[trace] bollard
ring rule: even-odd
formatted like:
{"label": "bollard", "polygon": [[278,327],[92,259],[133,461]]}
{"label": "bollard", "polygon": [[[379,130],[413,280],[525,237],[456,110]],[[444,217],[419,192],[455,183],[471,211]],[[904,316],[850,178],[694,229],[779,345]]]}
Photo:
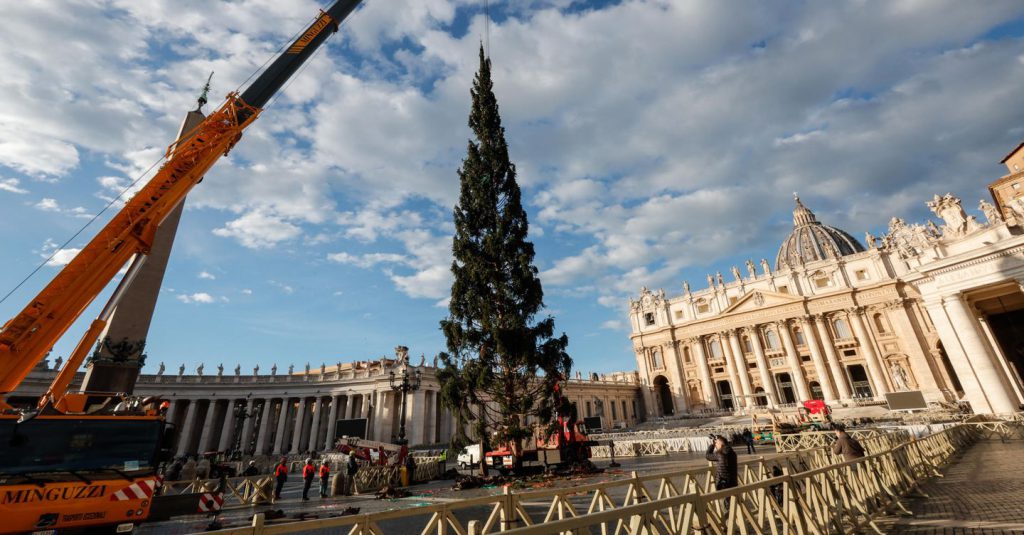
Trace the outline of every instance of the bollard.
{"label": "bollard", "polygon": [[345,476],[339,471],[332,476],[331,485],[330,496],[337,496],[342,494],[343,492],[345,480],[344,481]]}

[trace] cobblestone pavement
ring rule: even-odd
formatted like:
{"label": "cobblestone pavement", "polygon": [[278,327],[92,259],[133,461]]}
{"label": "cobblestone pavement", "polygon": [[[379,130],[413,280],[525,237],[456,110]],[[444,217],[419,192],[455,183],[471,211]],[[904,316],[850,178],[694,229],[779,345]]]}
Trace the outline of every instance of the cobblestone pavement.
{"label": "cobblestone pavement", "polygon": [[914,516],[897,516],[884,519],[879,525],[886,533],[907,534],[981,534],[1024,533],[1024,440],[1011,440],[1004,442],[991,440],[978,442],[951,466],[945,470],[945,477],[932,479],[922,484],[922,490],[928,497],[915,497],[904,503]]}

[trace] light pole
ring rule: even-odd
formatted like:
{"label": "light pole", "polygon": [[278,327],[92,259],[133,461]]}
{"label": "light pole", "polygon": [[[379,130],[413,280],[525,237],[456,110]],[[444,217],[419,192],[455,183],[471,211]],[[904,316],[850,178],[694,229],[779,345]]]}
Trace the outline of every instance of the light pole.
{"label": "light pole", "polygon": [[407,403],[407,396],[408,392],[418,390],[421,384],[421,371],[417,370],[411,375],[407,364],[402,369],[400,381],[396,384],[396,375],[394,371],[390,371],[390,385],[393,390],[402,394],[399,434],[396,442],[399,446],[407,444],[405,432],[405,426]]}

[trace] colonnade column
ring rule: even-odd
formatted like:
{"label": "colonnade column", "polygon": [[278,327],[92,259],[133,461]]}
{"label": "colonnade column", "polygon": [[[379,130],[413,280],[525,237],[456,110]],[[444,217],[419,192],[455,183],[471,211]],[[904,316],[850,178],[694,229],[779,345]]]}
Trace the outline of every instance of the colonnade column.
{"label": "colonnade column", "polygon": [[199,442],[197,448],[197,453],[201,453],[209,451],[210,443],[212,438],[211,435],[214,423],[217,418],[216,411],[216,400],[209,400],[208,406],[204,420]]}
{"label": "colonnade column", "polygon": [[[407,395],[407,406],[408,433],[407,437],[409,445],[422,444],[424,441],[424,424],[426,410],[426,392],[421,389],[413,392],[411,396]],[[404,422],[400,422],[400,427]]]}
{"label": "colonnade column", "polygon": [[751,382],[749,378],[748,367],[745,356],[742,350],[736,330],[731,330],[727,332],[729,345],[732,353],[732,362],[739,377],[740,383],[743,393],[743,406],[748,407],[753,405]]}
{"label": "colonnade column", "polygon": [[273,399],[268,398],[264,400],[261,422],[258,435],[255,453],[258,454],[263,454],[267,452],[268,446],[267,442],[270,435],[271,417],[271,411],[274,403]]}
{"label": "colonnade column", "polygon": [[278,421],[274,444],[273,454],[278,455],[284,453],[284,437],[289,413],[291,409],[291,403],[290,398],[282,398],[282,402],[279,411]]}
{"label": "colonnade column", "polygon": [[189,400],[183,425],[180,426],[181,429],[177,451],[177,455],[180,456],[190,452],[188,451],[192,436],[195,419],[195,414],[198,400]]}
{"label": "colonnade column", "polygon": [[321,422],[323,415],[323,406],[324,398],[319,396],[313,399],[313,403],[311,407],[311,415],[312,419],[308,445],[308,450],[315,451],[319,449],[320,440],[319,439],[319,434]]}
{"label": "colonnade column", "polygon": [[836,402],[836,397],[823,356],[819,347],[813,318],[806,316],[801,318],[802,327],[806,335],[806,341],[810,350],[813,363],[815,367],[819,383],[821,386],[824,397],[827,402]]}
{"label": "colonnade column", "polygon": [[247,416],[244,421],[242,431],[240,448],[244,454],[248,452],[249,444],[252,442],[251,437],[254,426],[259,416],[259,414],[254,413],[256,400],[250,397],[247,401],[245,410]]}
{"label": "colonnade column", "polygon": [[720,404],[715,393],[715,389],[713,385],[707,360],[703,337],[698,337],[693,339],[697,349],[698,368],[700,373],[705,399],[708,407],[719,408]]}
{"label": "colonnade column", "polygon": [[767,405],[772,408],[776,405],[778,398],[764,351],[761,344],[760,333],[760,329],[756,327],[750,327],[746,332],[751,339],[754,351],[760,378],[767,397]]}
{"label": "colonnade column", "polygon": [[331,407],[328,418],[328,424],[326,436],[324,444],[324,449],[329,450],[333,448],[335,443],[336,428],[341,397],[340,395],[332,395],[331,400]]}
{"label": "colonnade column", "polygon": [[[968,374],[973,368],[973,374],[978,384],[982,386],[980,393],[973,393],[971,404],[975,412],[989,412],[999,414],[1013,413],[1016,409],[1013,392],[1007,388],[1005,379],[994,361],[990,350],[982,336],[977,320],[962,297],[958,295],[942,298],[943,307],[947,313],[952,328],[967,361],[957,368],[958,377],[962,377],[961,367],[967,368]],[[961,378],[961,384],[967,392],[968,383]],[[948,348],[946,336],[942,336],[944,348]]]}
{"label": "colonnade column", "polygon": [[847,400],[852,397],[852,391],[847,380],[845,371],[838,358],[831,336],[825,324],[827,320],[824,316],[817,316],[815,324],[817,334],[818,333],[820,342],[824,349],[830,371],[833,379],[837,388],[840,399]]}
{"label": "colonnade column", "polygon": [[792,334],[786,321],[778,321],[777,326],[783,341],[792,377],[791,380],[796,385],[800,399],[798,401],[810,400],[811,398],[806,380],[803,374],[800,359],[796,349]]}
{"label": "colonnade column", "polygon": [[868,366],[868,370],[875,387],[875,394],[876,398],[882,396],[890,391],[887,384],[884,370],[874,349],[873,341],[870,337],[866,328],[863,317],[863,307],[855,307],[848,310],[855,335],[864,354],[865,360]]}
{"label": "colonnade column", "polygon": [[225,453],[229,448],[233,447],[231,440],[234,433],[237,421],[234,417],[234,407],[241,405],[241,400],[230,400],[225,408],[224,415],[224,424],[222,428],[221,434],[217,450]]}
{"label": "colonnade column", "polygon": [[290,453],[295,454],[300,453],[303,424],[305,418],[306,402],[306,397],[300,397],[294,419],[294,426]]}

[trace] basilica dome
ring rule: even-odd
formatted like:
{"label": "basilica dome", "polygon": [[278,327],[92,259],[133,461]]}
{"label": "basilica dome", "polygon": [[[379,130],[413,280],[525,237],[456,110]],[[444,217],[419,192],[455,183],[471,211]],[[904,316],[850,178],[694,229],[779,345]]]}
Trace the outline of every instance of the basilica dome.
{"label": "basilica dome", "polygon": [[799,198],[795,196],[796,207],[793,213],[794,229],[783,242],[778,252],[775,265],[776,271],[785,267],[821,260],[832,259],[866,250],[863,245],[845,231],[823,224],[817,220],[813,212],[803,205]]}

